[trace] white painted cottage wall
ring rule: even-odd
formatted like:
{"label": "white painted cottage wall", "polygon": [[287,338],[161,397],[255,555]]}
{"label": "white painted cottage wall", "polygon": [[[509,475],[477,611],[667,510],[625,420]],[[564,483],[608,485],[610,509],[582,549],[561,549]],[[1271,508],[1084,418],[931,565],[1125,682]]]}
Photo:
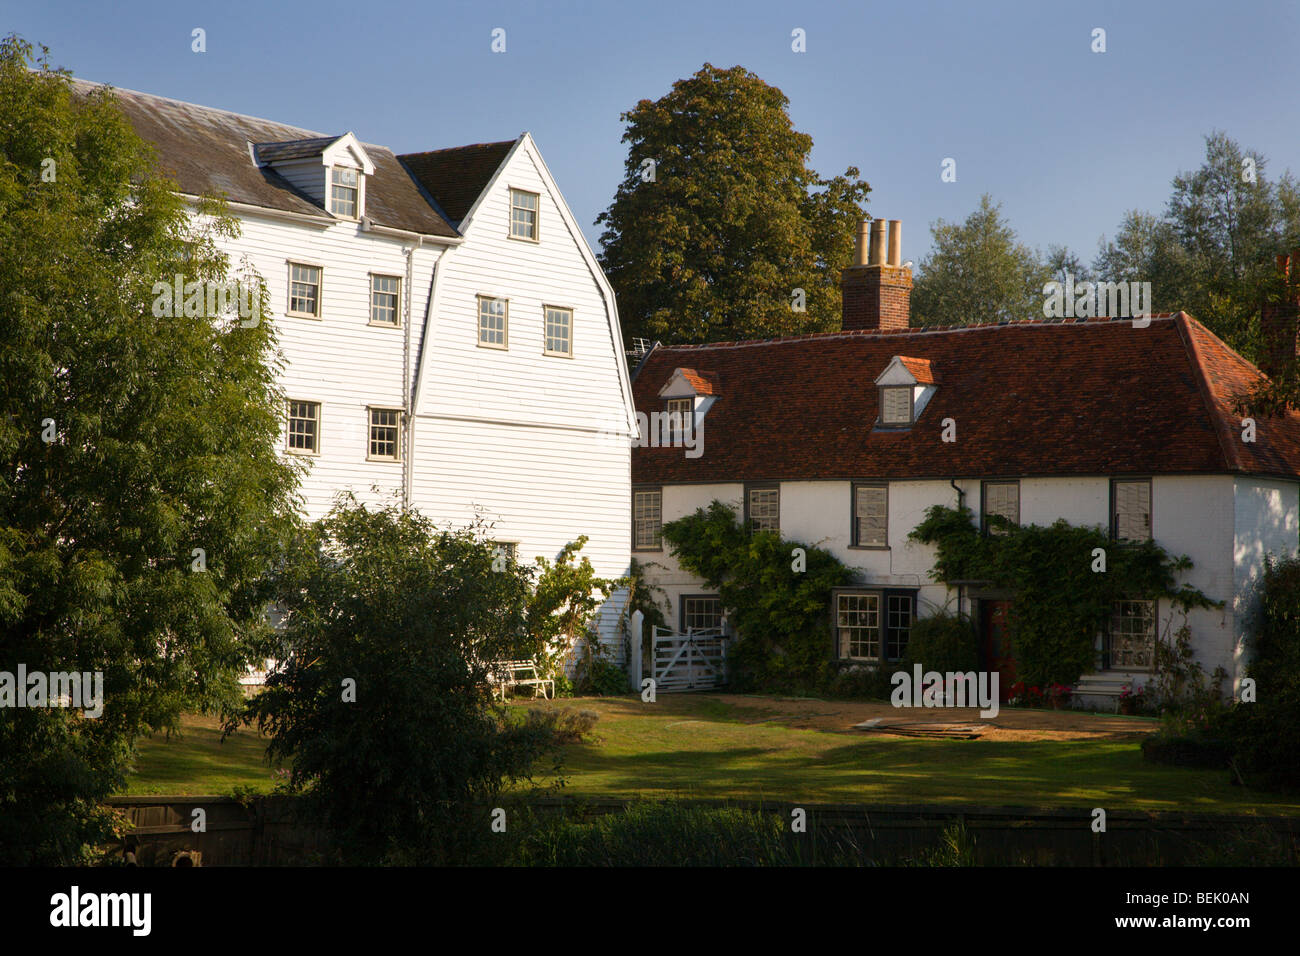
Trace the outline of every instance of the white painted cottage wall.
{"label": "white painted cottage wall", "polygon": [[[1229,604],[1224,611],[1193,611],[1188,618],[1197,655],[1209,672],[1221,664],[1232,674],[1234,622],[1231,603],[1237,584],[1234,575],[1234,513],[1248,530],[1236,533],[1251,541],[1266,524],[1270,540],[1296,548],[1296,484],[1282,483],[1238,489],[1236,512],[1232,476],[1157,476],[1152,481],[1153,532],[1158,543],[1174,555],[1187,554],[1195,567],[1182,580]],[[888,551],[851,548],[851,483],[840,481],[781,482],[781,531],[789,538],[825,548],[873,585],[919,587],[918,614],[923,617],[946,605],[955,608],[955,593],[929,579],[936,550],[907,539],[932,504],[956,505],[957,493],[947,480],[889,481]],[[1060,517],[1075,525],[1109,526],[1110,480],[1106,477],[1027,478],[1020,481],[1021,524],[1049,525]],[[731,504],[740,515],[744,496],[741,482],[693,485],[665,485],[662,489],[662,518],[666,523],[718,500]],[[663,552],[637,552],[633,556],[650,567],[650,578],[669,598],[671,623],[677,624],[682,594],[706,593],[707,589],[672,558],[666,545]],[[958,480],[968,507],[978,515],[981,505],[980,480]],[[1161,602],[1160,621],[1169,621],[1169,605]],[[1248,518],[1240,517],[1243,500],[1252,509]]]}

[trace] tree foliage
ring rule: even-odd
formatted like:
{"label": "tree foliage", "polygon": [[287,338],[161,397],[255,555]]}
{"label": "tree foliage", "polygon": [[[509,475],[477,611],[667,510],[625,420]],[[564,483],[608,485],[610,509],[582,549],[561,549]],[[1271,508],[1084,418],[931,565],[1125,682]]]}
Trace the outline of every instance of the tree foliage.
{"label": "tree foliage", "polygon": [[913,325],[959,325],[1008,320],[1043,318],[1043,286],[1056,268],[1074,261],[1066,249],[1059,250],[1061,261],[1054,264],[1044,263],[1035,250],[1018,241],[1016,233],[1001,213],[1001,205],[986,194],[981,197],[979,207],[961,224],[948,223],[941,219],[931,226],[934,251],[920,260],[910,303]]}
{"label": "tree foliage", "polygon": [[1273,181],[1266,176],[1267,159],[1256,151],[1243,148],[1223,131],[1214,131],[1205,138],[1205,158],[1199,169],[1178,173],[1171,182],[1171,194],[1160,216],[1134,210],[1127,213],[1114,240],[1102,242],[1094,267],[1103,280],[1151,282],[1154,311],[1187,311],[1248,359],[1259,361],[1261,341],[1259,319],[1261,303],[1277,290],[1274,256],[1300,244],[1300,186],[1288,171]]}
{"label": "tree foliage", "polygon": [[[978,580],[1016,593],[1008,621],[1018,676],[1031,685],[1071,684],[1094,667],[1096,637],[1104,629],[1117,600],[1163,599],[1182,609],[1222,606],[1191,586],[1176,579],[1193,566],[1187,556],[1171,557],[1153,540],[1132,544],[1117,544],[1103,529],[1072,526],[1062,519],[1049,526],[1017,526],[991,516],[1003,533],[982,535],[965,505],[955,509],[936,504],[927,510],[925,518],[908,536],[938,549],[931,577],[942,582]],[[1099,549],[1105,557],[1105,571],[1096,570]]]}
{"label": "tree foliage", "polygon": [[[723,70],[707,64],[658,100],[643,100],[620,118],[628,125],[622,139],[629,144],[624,177],[610,206],[595,221],[604,225],[600,260],[616,292],[625,334],[673,343],[706,342],[838,329],[840,320],[839,274],[851,259],[855,232],[869,188],[854,167],[826,180],[806,166],[813,139],[792,127],[785,94],[739,66]],[[806,312],[792,309],[796,288],[804,291]]]}
{"label": "tree foliage", "polygon": [[270,736],[269,757],[292,763],[291,789],[307,794],[308,804],[329,827],[350,862],[462,862],[480,834],[488,832],[487,810],[505,782],[525,777],[550,740],[539,725],[510,724],[492,702],[488,677],[490,662],[531,657],[536,641],[529,636],[530,570],[513,562],[501,566],[495,546],[474,528],[441,532],[419,513],[388,508],[374,510],[347,501],[313,526],[283,571],[278,585],[285,611],[285,664],[268,678],[266,689],[250,701],[244,720],[254,722]]}
{"label": "tree foliage", "polygon": [[294,472],[276,456],[280,417],[270,366],[274,342],[270,325],[153,314],[152,283],[181,274],[188,279],[223,279],[231,266],[214,243],[238,227],[216,202],[197,223],[107,92],[75,97],[66,76],[12,35],[0,42],[0,419],[0,670],[103,672],[104,712],[97,720],[66,708],[0,709],[0,854],[6,862],[55,863],[77,860],[86,844],[108,835],[100,801],[121,787],[134,739],[144,731],[174,726],[181,708],[233,706],[240,696],[237,677],[265,639],[264,586],[278,543],[293,525]]}

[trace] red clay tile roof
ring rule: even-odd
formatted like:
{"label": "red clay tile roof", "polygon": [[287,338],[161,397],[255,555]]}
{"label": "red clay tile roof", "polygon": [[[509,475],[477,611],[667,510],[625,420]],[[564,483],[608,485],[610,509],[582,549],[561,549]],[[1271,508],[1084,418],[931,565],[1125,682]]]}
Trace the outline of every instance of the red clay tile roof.
{"label": "red clay tile roof", "polygon": [[516,141],[503,141],[409,154],[403,154],[398,157],[414,177],[435,200],[453,223],[459,226]]}
{"label": "red clay tile roof", "polygon": [[[276,122],[115,87],[112,93],[137,134],[154,145],[163,170],[175,180],[181,192],[192,195],[224,194],[232,201],[278,210],[327,217],[324,207],[269,168],[259,168],[250,156],[249,143],[282,144],[297,141],[331,142],[338,138]],[[435,236],[456,237],[456,230],[434,209],[389,148],[363,143],[376,168],[366,185],[366,215],[376,224]],[[84,95],[104,87],[96,83],[73,79],[74,94]]]}
{"label": "red clay tile roof", "polygon": [[899,361],[913,376],[919,384],[928,385],[937,384],[937,379],[932,369],[930,359],[921,359],[905,356],[899,356]]}
{"label": "red clay tile roof", "polygon": [[709,373],[701,373],[692,368],[678,368],[675,372],[680,372],[685,380],[695,391],[697,395],[710,396],[715,394],[716,375]]}
{"label": "red clay tile roof", "polygon": [[[1134,328],[1131,320],[1100,319],[990,324],[957,328],[838,332],[760,341],[654,348],[634,380],[634,399],[642,413],[664,409],[658,393],[675,369],[686,366],[723,377],[727,385],[703,421],[704,455],[690,460],[680,448],[633,448],[633,481],[657,483],[819,479],[995,477],[1199,473],[1246,473],[1295,480],[1300,477],[1300,412],[1259,420],[1255,444],[1244,444],[1233,398],[1246,393],[1262,374],[1191,317],[1181,313],[1153,318],[1148,328]],[[873,431],[878,414],[875,378],[902,351],[943,371],[941,383],[915,425],[909,430]],[[941,442],[942,419],[955,419],[957,442]]]}

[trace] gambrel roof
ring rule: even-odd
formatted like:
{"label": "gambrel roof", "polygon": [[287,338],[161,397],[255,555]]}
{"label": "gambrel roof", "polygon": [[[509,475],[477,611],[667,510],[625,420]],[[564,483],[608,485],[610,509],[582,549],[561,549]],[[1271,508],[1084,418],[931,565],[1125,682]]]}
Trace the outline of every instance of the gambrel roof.
{"label": "gambrel roof", "polygon": [[[326,218],[323,207],[271,168],[258,163],[314,156],[341,138],[268,120],[115,87],[112,93],[136,132],[155,147],[163,171],[175,180],[181,193],[197,196],[223,194],[231,201],[278,211]],[[444,238],[457,238],[457,231],[425,197],[392,151],[380,145],[362,144],[375,169],[366,182],[366,217],[378,225]],[[86,95],[105,86],[81,80],[72,80],[74,92]]]}
{"label": "gambrel roof", "polygon": [[[641,365],[634,383],[634,398],[641,413],[664,409],[659,390],[682,367],[719,376],[724,384],[707,416],[702,457],[687,459],[680,448],[637,447],[633,451],[633,481],[643,483],[1169,474],[1241,473],[1295,480],[1300,477],[1300,413],[1258,419],[1255,443],[1242,441],[1242,417],[1234,407],[1263,374],[1189,315],[1154,316],[1146,329],[1127,319],[1059,320],[889,331],[850,331],[756,341],[656,347]],[[880,430],[876,377],[900,354],[913,372],[926,372],[937,383],[933,396],[910,429]],[[944,419],[954,422],[956,442],[942,441]]]}
{"label": "gambrel roof", "polygon": [[398,158],[434,199],[450,221],[458,227],[489,183],[517,141],[513,140],[493,143],[472,145],[410,154],[401,154]]}

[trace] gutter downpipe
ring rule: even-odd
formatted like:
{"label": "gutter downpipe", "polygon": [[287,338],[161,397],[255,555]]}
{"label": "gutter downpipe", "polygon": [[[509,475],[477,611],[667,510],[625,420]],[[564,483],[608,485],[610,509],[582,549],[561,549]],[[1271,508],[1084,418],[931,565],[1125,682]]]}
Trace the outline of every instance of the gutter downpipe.
{"label": "gutter downpipe", "polygon": [[[964,506],[964,502],[965,492],[956,482],[955,478],[950,480],[950,486],[956,491],[958,498],[958,505],[959,509]],[[965,603],[964,592],[965,584],[958,583],[958,606],[959,618],[964,612],[964,605]]]}

